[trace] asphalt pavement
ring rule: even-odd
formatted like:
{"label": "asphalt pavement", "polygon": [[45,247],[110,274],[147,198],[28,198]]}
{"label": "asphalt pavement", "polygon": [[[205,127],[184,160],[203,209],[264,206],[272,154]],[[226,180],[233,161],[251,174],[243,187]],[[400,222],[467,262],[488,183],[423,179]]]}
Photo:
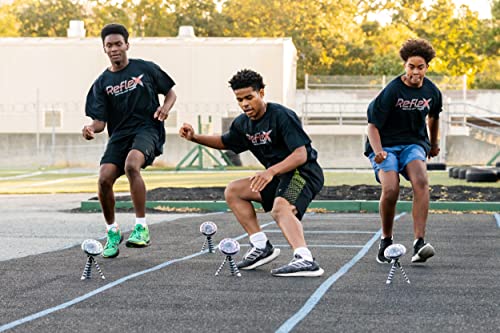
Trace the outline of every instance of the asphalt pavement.
{"label": "asphalt pavement", "polygon": [[[242,252],[235,256],[236,261],[247,248],[248,239],[231,213],[178,215],[168,214],[149,214],[152,246],[142,249],[129,249],[122,245],[120,256],[114,259],[96,258],[106,278],[102,280],[94,269],[92,279],[80,281],[86,258],[79,245],[82,239],[103,237],[103,222],[100,214],[71,213],[88,194],[64,196],[2,196],[0,201],[4,213],[1,223],[2,252],[0,276],[0,331],[25,332],[94,332],[102,330],[113,332],[358,332],[380,331],[413,332],[496,332],[500,326],[498,311],[500,303],[500,247],[498,222],[493,214],[438,214],[429,216],[427,237],[438,253],[425,264],[411,264],[412,222],[410,213],[401,215],[395,223],[394,242],[403,244],[410,251],[400,260],[412,284],[407,284],[398,271],[391,285],[385,283],[391,266],[378,264],[375,260],[380,231],[378,214],[307,214],[303,222],[308,244],[325,273],[321,278],[278,278],[270,275],[270,269],[285,264],[291,259],[292,251],[268,214],[259,214],[260,220],[272,243],[281,249],[281,255],[273,262],[254,271],[243,271],[241,277],[232,276],[226,264],[218,277],[214,275],[224,258],[219,252],[212,254],[200,251],[204,238],[199,232],[199,224],[210,219],[218,225],[215,243],[227,237],[239,240]],[[119,213],[122,228],[131,230],[134,218],[127,213]]]}

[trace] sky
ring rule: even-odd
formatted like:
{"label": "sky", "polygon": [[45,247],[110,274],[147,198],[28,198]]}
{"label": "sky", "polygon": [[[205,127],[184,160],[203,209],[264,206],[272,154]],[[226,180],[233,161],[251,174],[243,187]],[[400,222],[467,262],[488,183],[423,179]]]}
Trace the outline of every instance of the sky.
{"label": "sky", "polygon": [[491,18],[491,9],[490,5],[489,0],[454,0],[454,2],[457,7],[463,4],[467,5],[471,10],[476,11],[479,13],[479,18],[483,19],[487,18]]}
{"label": "sky", "polygon": [[[453,1],[458,9],[462,5],[467,5],[470,10],[478,12],[479,18],[482,19],[487,19],[491,18],[491,9],[490,5],[489,0],[453,0]],[[369,19],[374,21],[376,20],[383,25],[388,24],[391,20],[391,14],[385,11],[377,14],[369,15]],[[433,0],[425,0],[424,3],[430,5],[435,1]]]}

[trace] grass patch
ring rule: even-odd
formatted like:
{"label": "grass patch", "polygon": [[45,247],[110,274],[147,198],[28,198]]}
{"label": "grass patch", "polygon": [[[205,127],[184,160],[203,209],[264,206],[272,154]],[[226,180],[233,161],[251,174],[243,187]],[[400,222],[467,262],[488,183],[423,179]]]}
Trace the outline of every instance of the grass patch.
{"label": "grass patch", "polygon": [[[42,173],[34,173],[38,170],[4,170],[0,171],[0,177],[8,177],[8,179],[0,180],[0,194],[31,194],[54,193],[96,193],[97,189],[98,170],[91,170],[86,173],[79,169],[73,173],[65,169],[60,172],[52,170],[39,170]],[[148,189],[163,187],[203,187],[226,186],[230,181],[254,175],[257,170],[246,170],[238,169],[222,171],[182,171],[176,172],[158,168],[147,169],[143,173],[143,177]],[[325,186],[356,185],[377,185],[372,170],[325,170]],[[500,188],[499,182],[493,183],[469,183],[464,180],[449,178],[447,171],[431,171],[429,175],[429,185],[438,185],[451,186],[458,185]],[[127,178],[123,176],[116,181],[115,192],[129,192],[129,186]],[[401,186],[411,187],[410,183],[401,176]],[[27,177],[11,178],[18,175],[27,175]],[[35,174],[29,176],[30,172]]]}

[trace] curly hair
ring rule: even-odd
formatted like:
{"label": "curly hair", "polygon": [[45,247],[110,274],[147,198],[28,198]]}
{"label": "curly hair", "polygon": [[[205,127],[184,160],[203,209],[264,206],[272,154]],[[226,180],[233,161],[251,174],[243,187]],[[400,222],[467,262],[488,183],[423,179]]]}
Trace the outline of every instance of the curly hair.
{"label": "curly hair", "polygon": [[399,52],[401,58],[405,63],[411,57],[415,56],[419,56],[423,58],[427,64],[434,58],[436,54],[434,49],[428,41],[424,39],[408,39],[402,46]]}
{"label": "curly hair", "polygon": [[230,87],[234,90],[245,88],[252,87],[254,91],[259,91],[265,87],[262,76],[256,72],[252,70],[248,69],[244,69],[237,72],[229,81]]}
{"label": "curly hair", "polygon": [[101,31],[101,37],[103,44],[106,37],[107,36],[111,34],[119,34],[123,36],[126,43],[128,43],[129,34],[127,30],[123,25],[114,23],[112,23],[104,26],[104,27]]}

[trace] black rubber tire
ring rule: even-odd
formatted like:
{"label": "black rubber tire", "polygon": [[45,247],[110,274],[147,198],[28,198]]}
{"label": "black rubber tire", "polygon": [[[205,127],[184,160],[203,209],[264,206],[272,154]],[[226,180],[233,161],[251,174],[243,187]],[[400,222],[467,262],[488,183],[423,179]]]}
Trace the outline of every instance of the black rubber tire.
{"label": "black rubber tire", "polygon": [[453,174],[455,167],[451,167],[448,171],[448,176],[451,178],[453,178]]}
{"label": "black rubber tire", "polygon": [[498,178],[497,179],[497,174],[496,170],[490,169],[469,169],[466,173],[466,178],[467,182],[496,182]]}
{"label": "black rubber tire", "polygon": [[237,154],[230,150],[223,151],[234,166],[242,166],[242,163],[239,154]]}
{"label": "black rubber tire", "polygon": [[460,168],[459,172],[458,173],[458,179],[465,179],[466,175],[466,172],[471,169],[467,168]]}
{"label": "black rubber tire", "polygon": [[427,170],[431,170],[429,171],[436,170],[446,170],[446,164],[444,163],[427,163]]}
{"label": "black rubber tire", "polygon": [[457,167],[453,169],[452,174],[452,178],[458,179],[458,175],[460,170],[460,167]]}

